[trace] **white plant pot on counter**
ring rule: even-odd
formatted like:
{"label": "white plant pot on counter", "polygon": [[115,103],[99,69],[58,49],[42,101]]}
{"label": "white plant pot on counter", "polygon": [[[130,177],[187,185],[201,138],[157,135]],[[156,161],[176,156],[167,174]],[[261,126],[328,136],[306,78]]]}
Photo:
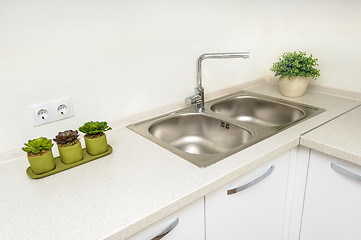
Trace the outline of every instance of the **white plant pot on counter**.
{"label": "white plant pot on counter", "polygon": [[289,80],[288,77],[285,77],[281,80],[279,80],[279,86],[281,94],[287,97],[298,97],[303,96],[307,88],[309,80],[309,78],[296,76],[298,77],[291,77]]}

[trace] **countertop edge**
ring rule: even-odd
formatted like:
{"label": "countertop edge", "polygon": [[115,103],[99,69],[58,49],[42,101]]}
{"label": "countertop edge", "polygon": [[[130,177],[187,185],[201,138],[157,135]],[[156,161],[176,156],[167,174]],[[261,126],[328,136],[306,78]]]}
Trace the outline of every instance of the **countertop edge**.
{"label": "countertop edge", "polygon": [[300,145],[329,155],[335,157],[339,158],[346,161],[359,165],[361,161],[361,156],[358,155],[351,152],[345,151],[345,150],[341,148],[337,148],[336,146],[330,146],[308,138],[304,136],[301,136],[300,143]]}

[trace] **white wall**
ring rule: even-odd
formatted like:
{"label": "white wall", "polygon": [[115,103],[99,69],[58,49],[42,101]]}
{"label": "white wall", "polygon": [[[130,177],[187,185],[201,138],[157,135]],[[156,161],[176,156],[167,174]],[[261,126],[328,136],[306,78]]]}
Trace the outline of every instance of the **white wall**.
{"label": "white wall", "polygon": [[[0,138],[0,152],[20,147],[25,140],[43,136],[52,138],[60,131],[77,127],[90,120],[104,120],[109,121],[147,110],[179,101],[192,94],[195,86],[195,60],[201,53],[208,52],[251,51],[251,60],[209,60],[204,63],[204,85],[207,91],[212,91],[270,74],[269,68],[283,51],[304,50],[311,52],[320,59],[322,75],[318,84],[361,92],[361,86],[357,78],[360,65],[360,21],[360,5],[357,1],[321,2],[310,1],[222,0],[196,0],[192,1],[142,0],[97,0],[0,0],[0,91],[1,115],[0,122],[6,137]],[[33,128],[27,106],[71,95],[76,116],[69,119]]]}
{"label": "white wall", "polygon": [[340,0],[293,0],[285,1],[279,0],[274,2],[272,10],[272,27],[270,31],[269,51],[267,52],[269,63],[276,60],[271,56],[276,56],[283,52],[288,51],[303,50],[313,54],[319,61],[321,73],[321,77],[313,83],[321,85],[353,91],[361,92],[361,83],[360,79],[361,67],[361,1],[357,0],[348,0],[344,1]]}

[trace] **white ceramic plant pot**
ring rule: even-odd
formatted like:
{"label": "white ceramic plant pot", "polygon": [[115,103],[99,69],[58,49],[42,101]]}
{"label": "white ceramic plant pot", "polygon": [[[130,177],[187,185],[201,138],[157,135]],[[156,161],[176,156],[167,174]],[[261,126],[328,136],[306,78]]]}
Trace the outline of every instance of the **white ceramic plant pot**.
{"label": "white ceramic plant pot", "polygon": [[310,78],[296,76],[298,77],[291,77],[289,80],[288,77],[284,77],[283,79],[279,81],[279,86],[281,94],[287,97],[299,97],[303,95],[306,91],[308,85],[309,79]]}

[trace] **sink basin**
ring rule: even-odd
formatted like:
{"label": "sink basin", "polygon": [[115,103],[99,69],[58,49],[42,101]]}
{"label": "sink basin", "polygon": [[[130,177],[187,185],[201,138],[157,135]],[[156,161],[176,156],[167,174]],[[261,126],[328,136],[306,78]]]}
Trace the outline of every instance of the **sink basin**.
{"label": "sink basin", "polygon": [[225,152],[243,144],[249,141],[252,135],[249,131],[233,124],[226,123],[221,120],[202,114],[195,113],[193,114],[186,114],[180,115],[156,122],[149,127],[149,133],[155,137],[172,146],[182,151],[193,154],[215,154]]}
{"label": "sink basin", "polygon": [[186,108],[170,113],[127,126],[130,129],[167,150],[177,155],[199,167],[207,167],[229,156],[299,123],[324,111],[324,109],[302,104],[274,98],[258,94],[245,91],[241,91],[205,103],[205,111],[201,113],[195,111],[193,107]]}
{"label": "sink basin", "polygon": [[185,159],[199,167],[206,167],[248,146],[251,141],[253,136],[252,132],[244,127],[225,121],[206,113],[194,113],[192,108],[183,110],[127,126],[128,128],[138,133],[148,139],[179,156]]}
{"label": "sink basin", "polygon": [[296,107],[285,104],[282,103],[251,96],[240,96],[222,101],[212,105],[210,108],[213,112],[235,119],[238,121],[242,121],[257,125],[268,126],[282,126],[288,124],[297,120],[304,116],[305,112],[300,109]]}

